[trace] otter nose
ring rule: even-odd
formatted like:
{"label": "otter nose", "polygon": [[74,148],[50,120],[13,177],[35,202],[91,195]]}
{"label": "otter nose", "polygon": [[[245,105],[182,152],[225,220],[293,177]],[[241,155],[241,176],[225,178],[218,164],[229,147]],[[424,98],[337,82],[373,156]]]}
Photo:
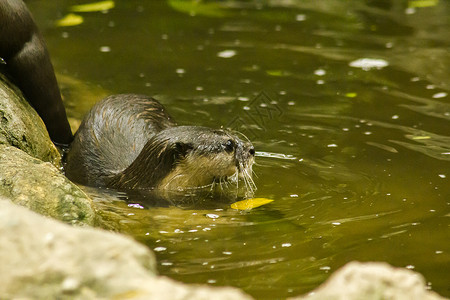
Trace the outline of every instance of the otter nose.
{"label": "otter nose", "polygon": [[249,152],[251,156],[254,156],[255,154],[255,150],[253,146],[251,148],[250,146]]}

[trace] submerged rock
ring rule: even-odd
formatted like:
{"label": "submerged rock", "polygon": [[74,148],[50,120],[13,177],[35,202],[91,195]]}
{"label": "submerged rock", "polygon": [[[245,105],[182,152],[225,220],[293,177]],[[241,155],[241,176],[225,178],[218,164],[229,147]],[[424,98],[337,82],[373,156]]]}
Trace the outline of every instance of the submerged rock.
{"label": "submerged rock", "polygon": [[238,300],[251,298],[235,288],[212,288],[205,286],[185,285],[164,277],[156,276],[155,259],[150,250],[131,239],[121,235],[97,229],[73,227],[39,215],[12,203],[7,199],[0,197],[0,299],[156,299],[160,300],[195,299],[229,299]]}
{"label": "submerged rock", "polygon": [[437,294],[428,290],[424,279],[422,275],[407,269],[393,267],[386,263],[376,262],[365,263],[351,262],[332,274],[330,278],[321,286],[312,292],[305,296],[291,299],[294,300],[320,300],[324,299],[333,300],[380,300],[384,299],[395,300],[438,300],[445,299]]}

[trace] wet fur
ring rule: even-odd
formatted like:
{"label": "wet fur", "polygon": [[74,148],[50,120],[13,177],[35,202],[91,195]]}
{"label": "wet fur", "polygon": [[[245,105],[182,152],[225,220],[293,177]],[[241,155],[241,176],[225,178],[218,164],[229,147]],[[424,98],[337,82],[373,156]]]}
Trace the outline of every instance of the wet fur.
{"label": "wet fur", "polygon": [[137,157],[148,140],[150,134],[175,125],[174,121],[165,111],[163,106],[149,97],[137,95],[113,95],[98,103],[88,112],[78,130],[67,157],[66,175],[80,183],[87,185],[106,186],[113,177],[127,168]]}
{"label": "wet fur", "polygon": [[195,126],[176,126],[176,124],[160,103],[149,97],[141,95],[117,95],[106,98],[95,105],[82,122],[67,157],[66,173],[69,178],[86,185],[106,186],[122,189],[150,189],[183,190],[187,188],[197,187],[225,181],[234,176],[237,180],[238,174],[244,174],[251,179],[251,166],[253,162],[254,150],[252,144],[243,141],[233,134],[227,131]]}

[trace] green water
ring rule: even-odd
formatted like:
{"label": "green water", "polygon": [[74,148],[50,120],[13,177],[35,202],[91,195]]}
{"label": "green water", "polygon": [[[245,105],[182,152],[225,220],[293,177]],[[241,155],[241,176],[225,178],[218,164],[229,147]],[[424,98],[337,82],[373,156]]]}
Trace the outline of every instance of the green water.
{"label": "green water", "polygon": [[[225,126],[240,130],[252,139],[257,151],[255,178],[258,189],[255,196],[273,199],[272,203],[247,212],[232,211],[226,203],[210,203],[193,208],[147,207],[144,199],[90,190],[99,205],[123,215],[122,230],[157,251],[159,273],[187,283],[207,283],[213,286],[229,285],[241,288],[258,299],[277,299],[306,293],[320,284],[334,271],[350,261],[384,261],[396,266],[413,269],[423,274],[431,288],[445,296],[450,296],[450,75],[450,1],[423,1],[431,7],[413,8],[421,1],[353,1],[319,0],[200,1],[192,7],[191,1],[121,0],[111,11],[82,13],[85,22],[75,27],[56,28],[54,21],[69,13],[71,5],[87,2],[30,0],[29,5],[46,38],[65,98],[70,120],[75,124],[94,102],[106,94],[131,92],[157,95],[179,123],[216,127]],[[365,68],[357,64],[362,57],[372,59]]]}

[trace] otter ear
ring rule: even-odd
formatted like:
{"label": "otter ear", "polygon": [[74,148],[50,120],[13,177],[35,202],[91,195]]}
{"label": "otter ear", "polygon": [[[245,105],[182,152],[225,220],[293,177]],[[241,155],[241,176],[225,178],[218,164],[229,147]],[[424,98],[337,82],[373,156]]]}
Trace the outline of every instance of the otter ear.
{"label": "otter ear", "polygon": [[189,151],[193,149],[194,148],[192,144],[190,143],[188,143],[176,142],[175,146],[178,154],[181,156],[185,157]]}

